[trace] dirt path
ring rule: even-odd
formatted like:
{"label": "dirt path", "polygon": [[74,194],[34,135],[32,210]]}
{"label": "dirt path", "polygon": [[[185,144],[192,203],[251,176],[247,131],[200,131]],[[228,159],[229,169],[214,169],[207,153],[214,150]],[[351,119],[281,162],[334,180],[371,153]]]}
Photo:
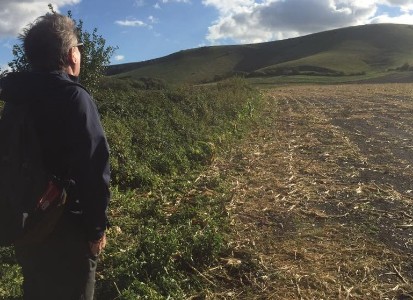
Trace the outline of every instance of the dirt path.
{"label": "dirt path", "polygon": [[376,85],[310,86],[277,88],[268,92],[268,104],[259,125],[227,161],[217,163],[216,168],[221,172],[228,170],[234,194],[229,209],[232,220],[233,235],[230,240],[235,250],[227,259],[225,267],[215,273],[220,280],[215,298],[230,299],[413,299],[413,85],[407,84]]}

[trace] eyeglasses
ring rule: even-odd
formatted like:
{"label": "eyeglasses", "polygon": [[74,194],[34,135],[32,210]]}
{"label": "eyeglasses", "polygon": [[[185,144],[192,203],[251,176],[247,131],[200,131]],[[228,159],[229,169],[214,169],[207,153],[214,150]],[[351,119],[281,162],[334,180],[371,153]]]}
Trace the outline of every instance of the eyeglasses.
{"label": "eyeglasses", "polygon": [[83,49],[83,46],[84,44],[80,42],[75,45],[71,47],[77,47],[81,53]]}

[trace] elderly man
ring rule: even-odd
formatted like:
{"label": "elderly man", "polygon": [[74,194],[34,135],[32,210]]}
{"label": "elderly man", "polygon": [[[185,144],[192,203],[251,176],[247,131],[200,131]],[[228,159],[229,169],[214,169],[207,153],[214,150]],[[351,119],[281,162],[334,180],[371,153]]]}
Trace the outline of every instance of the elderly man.
{"label": "elderly man", "polygon": [[67,203],[63,214],[51,235],[44,241],[23,246],[16,245],[15,250],[17,259],[22,268],[24,279],[24,299],[46,300],[79,299],[93,299],[97,257],[106,244],[105,231],[108,223],[106,211],[110,196],[109,191],[109,150],[105,135],[101,125],[96,107],[90,95],[78,82],[81,58],[81,44],[77,37],[75,24],[70,18],[57,14],[48,14],[37,19],[24,33],[22,37],[26,57],[31,67],[32,72],[12,73],[1,80],[1,98],[6,101],[5,111],[15,103],[29,100],[35,126],[43,152],[44,164],[49,171],[60,178],[68,179],[74,183],[68,191]]}

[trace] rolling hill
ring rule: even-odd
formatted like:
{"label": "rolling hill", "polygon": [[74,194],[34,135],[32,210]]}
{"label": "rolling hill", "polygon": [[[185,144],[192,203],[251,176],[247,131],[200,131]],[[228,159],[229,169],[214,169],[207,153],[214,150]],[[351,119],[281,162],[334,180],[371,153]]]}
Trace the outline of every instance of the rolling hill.
{"label": "rolling hill", "polygon": [[413,26],[409,25],[383,24],[371,24],[344,28],[322,32],[295,38],[277,41],[253,44],[204,47],[177,52],[164,57],[142,62],[114,65],[108,68],[107,75],[119,78],[130,78],[151,77],[164,80],[169,83],[202,83],[214,81],[236,74],[251,78],[263,78],[293,75],[310,75],[336,77],[353,77],[369,79],[379,77],[394,76],[388,71],[400,69],[404,65],[404,70],[409,70],[413,62]]}

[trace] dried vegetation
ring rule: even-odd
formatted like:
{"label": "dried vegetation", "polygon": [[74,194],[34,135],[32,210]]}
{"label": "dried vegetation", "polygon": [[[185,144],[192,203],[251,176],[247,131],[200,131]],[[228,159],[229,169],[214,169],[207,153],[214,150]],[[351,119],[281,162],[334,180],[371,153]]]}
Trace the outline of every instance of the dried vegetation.
{"label": "dried vegetation", "polygon": [[378,84],[372,85],[310,86],[282,87],[267,91],[268,103],[260,122],[248,138],[236,147],[225,160],[216,160],[212,172],[227,175],[232,187],[232,200],[227,208],[231,218],[230,252],[220,265],[203,273],[206,283],[215,291],[206,298],[226,299],[413,299],[413,143],[413,84]]}

